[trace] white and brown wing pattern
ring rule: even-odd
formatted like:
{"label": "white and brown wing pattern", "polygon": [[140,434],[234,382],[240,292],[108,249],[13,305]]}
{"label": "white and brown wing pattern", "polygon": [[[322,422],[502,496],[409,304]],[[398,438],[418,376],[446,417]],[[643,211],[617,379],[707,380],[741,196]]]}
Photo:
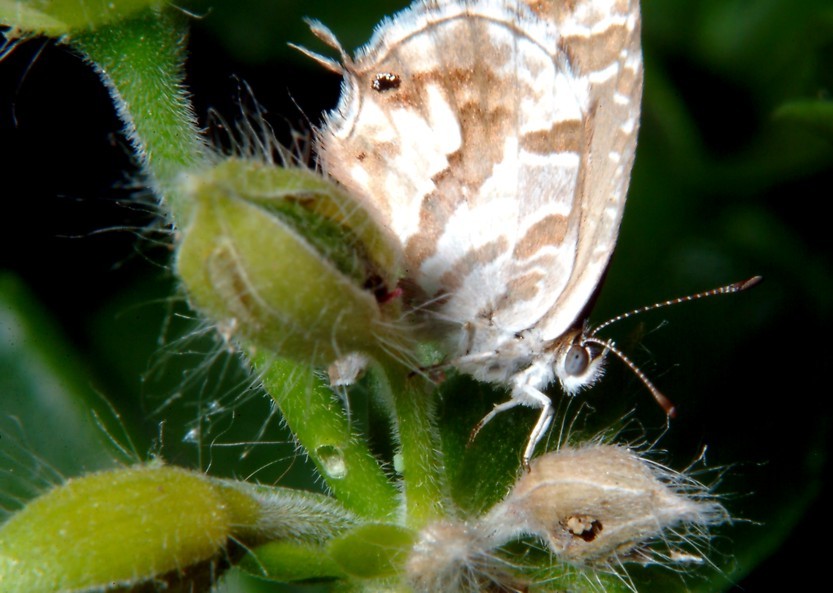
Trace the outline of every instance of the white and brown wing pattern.
{"label": "white and brown wing pattern", "polygon": [[[642,77],[637,0],[424,0],[381,23],[368,45],[353,60],[343,55],[343,65],[319,59],[344,75],[342,97],[336,110],[329,114],[318,136],[319,155],[325,171],[344,185],[400,239],[410,280],[418,286],[424,299],[434,301],[436,317],[444,322],[451,362],[477,378],[506,384],[512,388],[512,399],[496,411],[520,404],[543,408],[525,455],[526,461],[549,423],[552,403],[541,391],[557,376],[570,394],[597,376],[600,360],[576,361],[566,356],[578,337],[579,317],[597,287],[615,244],[635,149]],[[336,43],[325,27],[316,24],[313,29],[329,43]]]}

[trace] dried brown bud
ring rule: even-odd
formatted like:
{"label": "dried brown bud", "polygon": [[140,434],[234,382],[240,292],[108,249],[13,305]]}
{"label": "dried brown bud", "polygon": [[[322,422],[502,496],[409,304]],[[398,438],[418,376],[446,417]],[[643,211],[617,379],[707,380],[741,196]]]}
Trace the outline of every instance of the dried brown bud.
{"label": "dried brown bud", "polygon": [[532,566],[513,566],[501,550],[503,546],[522,537],[535,536],[544,541],[558,561],[567,565],[565,575],[574,567],[579,572],[619,572],[623,562],[656,562],[676,567],[704,562],[699,545],[706,542],[709,527],[728,521],[729,515],[704,486],[689,476],[676,472],[620,446],[593,444],[574,448],[565,448],[539,457],[533,461],[529,472],[524,472],[506,498],[481,517],[467,521],[444,520],[431,524],[421,531],[407,562],[408,581],[416,592],[443,591],[459,593],[522,591],[530,580]]}
{"label": "dried brown bud", "polygon": [[[522,534],[533,534],[543,539],[559,559],[578,565],[619,561],[648,561],[657,559],[650,546],[658,541],[667,547],[662,557],[674,557],[674,539],[688,541],[705,532],[705,528],[728,520],[727,511],[711,498],[706,488],[691,478],[644,459],[624,447],[608,445],[593,445],[579,448],[568,448],[541,456],[533,461],[529,472],[522,475],[507,498],[493,509],[483,520],[484,525],[490,525],[496,539],[505,541]],[[694,559],[698,557],[687,554],[677,557]]]}

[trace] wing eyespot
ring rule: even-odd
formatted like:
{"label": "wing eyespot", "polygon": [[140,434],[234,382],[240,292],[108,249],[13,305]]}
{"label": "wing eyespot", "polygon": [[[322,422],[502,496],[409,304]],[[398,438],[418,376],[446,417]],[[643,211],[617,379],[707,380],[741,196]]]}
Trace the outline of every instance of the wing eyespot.
{"label": "wing eyespot", "polygon": [[386,72],[376,74],[372,83],[372,89],[377,92],[382,93],[398,89],[401,85],[402,81],[400,76],[394,73]]}

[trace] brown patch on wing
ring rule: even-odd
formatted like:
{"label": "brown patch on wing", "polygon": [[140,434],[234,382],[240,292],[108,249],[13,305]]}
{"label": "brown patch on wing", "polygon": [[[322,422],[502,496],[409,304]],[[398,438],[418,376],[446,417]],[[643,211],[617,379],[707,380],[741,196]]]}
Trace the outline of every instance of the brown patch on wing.
{"label": "brown patch on wing", "polygon": [[521,149],[536,154],[548,155],[554,152],[565,152],[580,153],[584,148],[584,135],[583,122],[576,120],[569,120],[554,123],[549,130],[530,132],[520,138]]}
{"label": "brown patch on wing", "polygon": [[493,261],[503,255],[507,249],[507,242],[505,238],[501,238],[490,242],[478,248],[469,251],[453,265],[453,267],[440,277],[440,283],[446,290],[453,291],[461,286],[469,271],[476,267],[480,267]]}
{"label": "brown patch on wing", "polygon": [[525,0],[525,2],[532,12],[544,19],[554,19],[558,22],[561,22],[574,11],[577,0],[564,0],[560,2],[553,2],[553,0]]}
{"label": "brown patch on wing", "polygon": [[[556,24],[560,24],[569,20],[574,20],[573,16],[579,4],[588,4],[593,0],[524,0],[524,2],[533,13],[546,20],[553,20]],[[612,13],[627,14],[632,11],[632,5],[638,0],[616,0]]]}
{"label": "brown patch on wing", "polygon": [[581,138],[580,142],[581,150],[577,151],[579,158],[579,166],[575,194],[572,200],[572,207],[565,221],[563,233],[561,237],[562,241],[571,231],[583,224],[583,220],[587,214],[586,205],[583,200],[587,187],[587,180],[590,166],[588,149],[592,144],[595,128],[598,103],[593,102],[581,123],[579,133]]}
{"label": "brown patch on wing", "polygon": [[630,13],[632,9],[633,2],[638,2],[638,0],[617,0],[616,5],[618,12],[623,13]]}
{"label": "brown patch on wing", "polygon": [[[490,100],[494,93],[503,93],[500,89],[507,88],[508,81],[497,76],[496,72],[487,67],[457,68],[414,75],[414,89],[425,89],[430,85],[440,88],[444,97],[457,115],[462,140],[460,149],[447,156],[448,166],[432,178],[435,189],[423,198],[420,211],[419,233],[410,239],[405,247],[405,256],[409,269],[416,270],[423,261],[435,252],[437,243],[444,230],[448,220],[462,203],[474,204],[481,186],[492,174],[495,165],[504,159],[502,138],[514,133],[517,118],[516,105]],[[427,106],[427,98],[409,99]],[[484,89],[488,89],[488,96],[482,95]],[[427,115],[427,107],[420,110]]]}
{"label": "brown patch on wing", "polygon": [[550,12],[552,8],[552,4],[551,0],[525,0],[525,4],[529,7],[530,10],[540,17],[548,18],[550,16]]}
{"label": "brown patch on wing", "polygon": [[525,235],[515,246],[513,253],[514,258],[525,260],[534,256],[540,249],[544,245],[556,245],[562,243],[565,237],[568,229],[568,219],[562,215],[552,214],[539,221],[529,228]]}
{"label": "brown patch on wing", "polygon": [[[512,279],[507,285],[505,300],[509,302],[522,302],[532,300],[537,294],[545,277],[541,272],[532,272]],[[505,303],[501,303],[501,308],[505,307]]]}
{"label": "brown patch on wing", "polygon": [[616,91],[622,94],[630,96],[635,94],[634,91],[637,87],[641,87],[643,74],[641,68],[637,71],[624,68],[620,72],[619,76],[616,82]]}
{"label": "brown patch on wing", "polygon": [[[404,252],[407,267],[410,273],[416,273],[422,262],[433,254],[436,249],[436,245],[448,219],[452,214],[457,205],[451,197],[460,195],[463,190],[459,188],[451,195],[445,192],[454,190],[450,188],[443,190],[436,189],[423,198],[420,211],[420,232],[409,239],[405,245]],[[457,180],[449,174],[445,176],[446,182],[449,186]]]}
{"label": "brown patch on wing", "polygon": [[449,161],[457,160],[454,175],[474,193],[492,174],[494,166],[504,159],[503,140],[506,136],[514,132],[515,122],[515,111],[502,106],[485,107],[479,103],[467,103],[459,106],[459,119],[463,140],[461,150],[449,157]]}
{"label": "brown patch on wing", "polygon": [[576,36],[562,38],[562,42],[571,59],[571,63],[581,72],[585,73],[602,70],[618,61],[620,52],[627,44],[628,31],[624,25],[610,27],[603,32],[592,35],[588,37]]}

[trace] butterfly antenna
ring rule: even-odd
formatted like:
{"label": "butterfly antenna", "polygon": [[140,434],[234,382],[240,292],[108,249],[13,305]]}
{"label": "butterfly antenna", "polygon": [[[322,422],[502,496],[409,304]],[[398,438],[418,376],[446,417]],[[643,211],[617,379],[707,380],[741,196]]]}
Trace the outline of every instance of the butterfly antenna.
{"label": "butterfly antenna", "polygon": [[619,315],[608,320],[593,329],[585,337],[583,341],[596,344],[612,352],[640,379],[669,418],[674,418],[676,414],[676,407],[623,352],[618,349],[611,340],[606,340],[595,336],[599,331],[617,322],[635,315],[672,305],[701,299],[712,296],[740,292],[759,284],[762,280],[762,276],[755,276],[749,279],[687,296],[675,298],[647,306],[641,307]]}
{"label": "butterfly antenna", "polygon": [[755,276],[746,280],[694,294],[672,299],[635,309],[612,318],[602,323],[598,326],[592,329],[589,336],[594,336],[603,329],[617,322],[635,315],[677,304],[701,299],[717,295],[737,293],[748,289],[758,284],[763,280],[762,276]]}
{"label": "butterfly antenna", "polygon": [[640,379],[669,418],[676,418],[676,407],[650,380],[641,369],[636,366],[622,351],[617,348],[611,340],[604,340],[591,335],[584,338],[583,342],[593,343],[603,347],[614,354]]}

